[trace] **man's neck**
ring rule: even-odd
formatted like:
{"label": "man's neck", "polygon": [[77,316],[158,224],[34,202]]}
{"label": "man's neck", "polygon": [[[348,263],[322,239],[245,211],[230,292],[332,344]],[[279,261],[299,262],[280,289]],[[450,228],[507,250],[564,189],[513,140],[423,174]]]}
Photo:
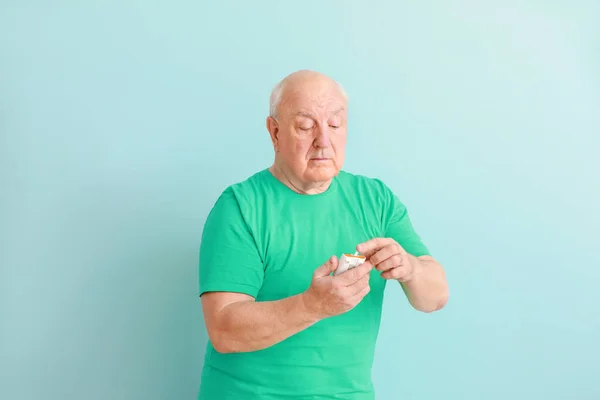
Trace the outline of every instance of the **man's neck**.
{"label": "man's neck", "polygon": [[323,182],[303,182],[295,177],[292,173],[274,164],[269,169],[269,170],[273,176],[289,188],[295,192],[301,194],[311,195],[323,193],[328,189],[331,183],[331,180]]}

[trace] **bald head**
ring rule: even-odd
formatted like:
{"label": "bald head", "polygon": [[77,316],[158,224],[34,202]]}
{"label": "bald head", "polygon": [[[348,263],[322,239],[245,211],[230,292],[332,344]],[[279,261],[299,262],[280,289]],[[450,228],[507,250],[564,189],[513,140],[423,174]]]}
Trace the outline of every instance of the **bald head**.
{"label": "bald head", "polygon": [[342,85],[328,76],[318,72],[309,70],[299,70],[287,76],[274,87],[271,93],[269,115],[274,118],[277,118],[280,112],[280,108],[291,98],[300,94],[309,92],[314,93],[320,91],[331,91],[332,89],[339,94],[347,103],[347,95]]}
{"label": "bald head", "polygon": [[295,188],[305,188],[300,191],[307,192],[314,186],[325,187],[338,174],[344,162],[346,138],[347,97],[341,85],[329,77],[317,72],[304,70],[293,73],[282,80],[272,91],[270,113],[266,120],[275,151],[275,162],[272,168]]}

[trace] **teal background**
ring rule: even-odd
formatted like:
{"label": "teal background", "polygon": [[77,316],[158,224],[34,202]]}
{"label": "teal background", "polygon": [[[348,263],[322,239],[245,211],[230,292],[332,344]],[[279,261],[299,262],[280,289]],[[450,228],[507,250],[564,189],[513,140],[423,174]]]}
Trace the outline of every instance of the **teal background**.
{"label": "teal background", "polygon": [[331,75],[343,84],[351,97],[347,171],[383,178],[408,206],[417,229],[446,268],[452,292],[449,304],[439,313],[421,314],[411,310],[397,285],[389,286],[373,374],[379,399],[545,399],[599,399],[600,275],[599,240],[600,209],[600,3],[596,1],[506,1],[294,2],[0,1],[0,399],[193,399],[197,393],[206,337],[197,292],[197,252],[204,219],[222,189],[271,164],[272,150],[264,124],[270,89],[280,78],[297,69],[311,68]]}

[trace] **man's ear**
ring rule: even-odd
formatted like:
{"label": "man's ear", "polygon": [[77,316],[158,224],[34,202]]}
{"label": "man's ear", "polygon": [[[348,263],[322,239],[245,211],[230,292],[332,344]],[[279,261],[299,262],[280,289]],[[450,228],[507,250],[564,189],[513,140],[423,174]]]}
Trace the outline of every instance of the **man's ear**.
{"label": "man's ear", "polygon": [[272,116],[268,116],[266,120],[266,125],[267,129],[269,132],[273,146],[276,152],[277,152],[278,148],[278,140],[279,128],[278,123]]}

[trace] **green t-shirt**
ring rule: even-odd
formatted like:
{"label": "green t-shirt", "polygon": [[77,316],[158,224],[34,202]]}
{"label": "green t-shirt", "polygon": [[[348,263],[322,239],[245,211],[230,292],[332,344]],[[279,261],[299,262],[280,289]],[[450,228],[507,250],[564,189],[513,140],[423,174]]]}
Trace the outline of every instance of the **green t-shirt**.
{"label": "green t-shirt", "polygon": [[[200,294],[211,291],[228,291],[248,294],[260,301],[277,300],[303,292],[309,287],[313,272],[331,256],[354,252],[357,244],[376,237],[392,237],[408,252],[416,256],[427,255],[428,251],[413,228],[405,207],[382,181],[341,171],[326,192],[315,195],[302,195],[291,190],[265,169],[244,181],[229,187],[222,193],[210,213],[205,224],[200,249],[199,272]],[[224,354],[218,352],[208,343],[198,400],[219,400],[374,399],[371,373],[386,281],[373,269],[370,279],[371,291],[352,311],[323,320],[269,348],[252,352]]]}

